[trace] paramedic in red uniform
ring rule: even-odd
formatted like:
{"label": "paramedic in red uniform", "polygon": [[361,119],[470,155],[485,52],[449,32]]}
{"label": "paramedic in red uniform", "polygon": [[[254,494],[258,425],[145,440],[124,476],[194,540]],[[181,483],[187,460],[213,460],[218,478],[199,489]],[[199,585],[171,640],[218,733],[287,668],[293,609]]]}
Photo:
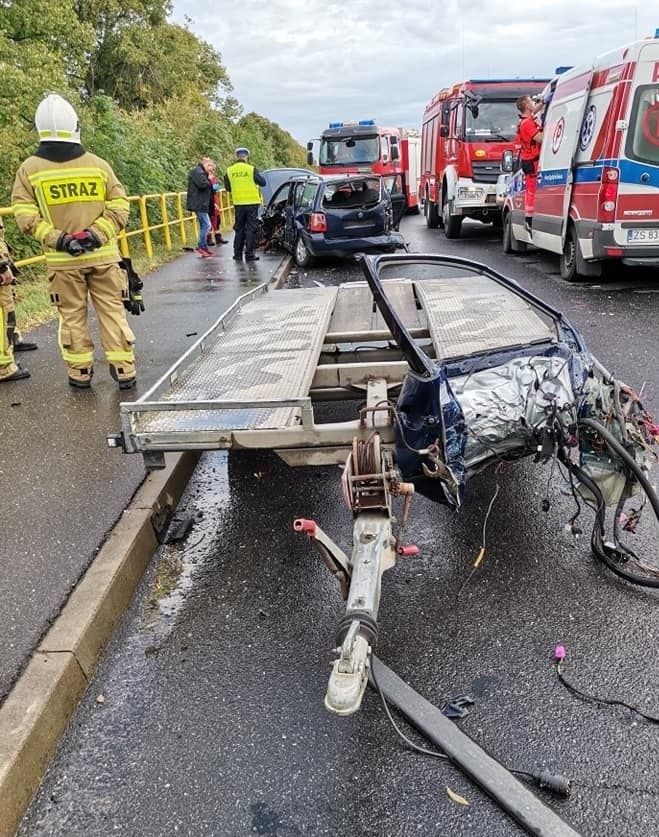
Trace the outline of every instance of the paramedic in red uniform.
{"label": "paramedic in red uniform", "polygon": [[537,169],[543,133],[539,127],[534,117],[535,107],[532,99],[529,95],[518,98],[516,105],[521,117],[518,130],[518,138],[521,146],[520,157],[523,170],[526,176],[525,205],[525,222],[528,230],[530,231],[534,206],[537,176]]}

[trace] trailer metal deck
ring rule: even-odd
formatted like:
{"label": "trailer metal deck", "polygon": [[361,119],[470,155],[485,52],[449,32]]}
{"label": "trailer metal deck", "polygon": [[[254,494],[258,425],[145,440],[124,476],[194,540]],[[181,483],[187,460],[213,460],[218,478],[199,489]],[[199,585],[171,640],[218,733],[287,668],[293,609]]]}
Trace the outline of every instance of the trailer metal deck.
{"label": "trailer metal deck", "polygon": [[[148,468],[162,466],[165,452],[191,449],[274,448],[335,450],[351,443],[359,429],[358,422],[316,424],[312,402],[364,397],[370,381],[383,380],[388,390],[399,386],[408,370],[366,282],[351,282],[340,286],[273,290],[265,284],[240,297],[162,378],[136,402],[121,402],[121,444],[127,452],[142,452]],[[555,337],[552,325],[522,298],[485,276],[471,276],[468,282],[462,277],[423,280],[391,279],[383,282],[388,296],[408,331],[437,359],[448,360],[523,344],[551,341]],[[383,442],[391,442],[393,429],[383,431]]]}

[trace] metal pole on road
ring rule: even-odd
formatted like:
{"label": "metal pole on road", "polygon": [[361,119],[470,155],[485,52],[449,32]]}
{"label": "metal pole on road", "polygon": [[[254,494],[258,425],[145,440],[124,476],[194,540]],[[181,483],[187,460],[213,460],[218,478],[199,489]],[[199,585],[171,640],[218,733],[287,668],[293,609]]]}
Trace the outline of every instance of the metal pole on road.
{"label": "metal pole on road", "polygon": [[518,823],[530,834],[542,837],[579,837],[579,833],[558,816],[552,809],[540,801],[529,789],[498,762],[484,751],[437,708],[420,695],[374,655],[371,659],[371,683],[379,689],[386,700],[398,709],[412,725],[438,746],[448,759],[489,795]]}

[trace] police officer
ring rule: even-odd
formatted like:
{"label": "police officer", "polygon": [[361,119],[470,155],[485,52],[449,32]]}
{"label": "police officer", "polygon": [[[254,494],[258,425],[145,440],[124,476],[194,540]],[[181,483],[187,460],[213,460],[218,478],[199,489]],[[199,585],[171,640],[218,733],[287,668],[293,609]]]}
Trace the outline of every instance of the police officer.
{"label": "police officer", "polygon": [[[11,261],[9,251],[4,238],[4,227],[0,217],[0,319],[2,330],[0,337],[0,383],[20,380],[30,378],[30,373],[14,362],[14,353],[16,346],[15,310],[13,290],[14,278],[11,267]],[[21,350],[28,350],[32,348],[36,348],[36,344],[30,344],[20,341]]]}
{"label": "police officer", "polygon": [[231,192],[235,215],[234,236],[234,252],[233,259],[241,261],[244,248],[246,261],[254,261],[260,258],[253,252],[257,243],[258,215],[258,210],[261,203],[261,196],[258,186],[266,186],[266,180],[255,167],[248,162],[249,154],[248,149],[243,147],[235,149],[236,161],[227,168],[224,180],[226,189]]}
{"label": "police officer", "polygon": [[62,357],[67,366],[69,383],[76,388],[89,388],[93,373],[94,347],[88,324],[88,296],[96,310],[101,340],[111,375],[122,390],[135,386],[134,335],[127,322],[124,301],[129,299],[127,277],[118,264],[120,258],[117,235],[125,226],[129,212],[129,204],[123,188],[107,161],[86,151],[81,144],[79,122],[74,108],[58,94],[48,94],[37,107],[35,121],[40,143],[35,153],[24,161],[17,172],[12,195],[13,211],[19,228],[40,242],[45,253],[50,285],[50,297],[58,312],[60,321],[58,339]]}

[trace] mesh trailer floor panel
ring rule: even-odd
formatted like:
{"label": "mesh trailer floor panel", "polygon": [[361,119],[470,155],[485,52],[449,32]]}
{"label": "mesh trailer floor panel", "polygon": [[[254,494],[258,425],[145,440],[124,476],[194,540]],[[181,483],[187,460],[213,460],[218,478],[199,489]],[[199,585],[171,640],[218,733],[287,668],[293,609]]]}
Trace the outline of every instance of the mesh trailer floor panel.
{"label": "mesh trailer floor panel", "polygon": [[[243,445],[274,448],[303,444],[307,440],[315,446],[338,444],[349,438],[353,423],[344,423],[345,430],[314,423],[310,393],[317,372],[342,368],[340,351],[335,362],[327,362],[327,349],[335,344],[358,346],[369,349],[369,341],[388,347],[384,351],[396,352],[392,337],[365,282],[352,282],[336,287],[270,290],[266,284],[241,297],[177,363],[147,393],[134,402],[121,403],[122,435],[130,452],[229,448]],[[431,341],[437,358],[442,360],[553,339],[552,327],[523,298],[485,276],[472,276],[467,283],[463,277],[422,280],[394,279],[383,282],[384,289],[410,334]],[[382,357],[379,364],[365,352],[351,366],[358,366],[362,382],[381,377]],[[406,363],[397,361],[399,376],[405,373]],[[244,440],[252,432],[259,435],[259,442]],[[325,347],[325,365],[319,363]]]}

